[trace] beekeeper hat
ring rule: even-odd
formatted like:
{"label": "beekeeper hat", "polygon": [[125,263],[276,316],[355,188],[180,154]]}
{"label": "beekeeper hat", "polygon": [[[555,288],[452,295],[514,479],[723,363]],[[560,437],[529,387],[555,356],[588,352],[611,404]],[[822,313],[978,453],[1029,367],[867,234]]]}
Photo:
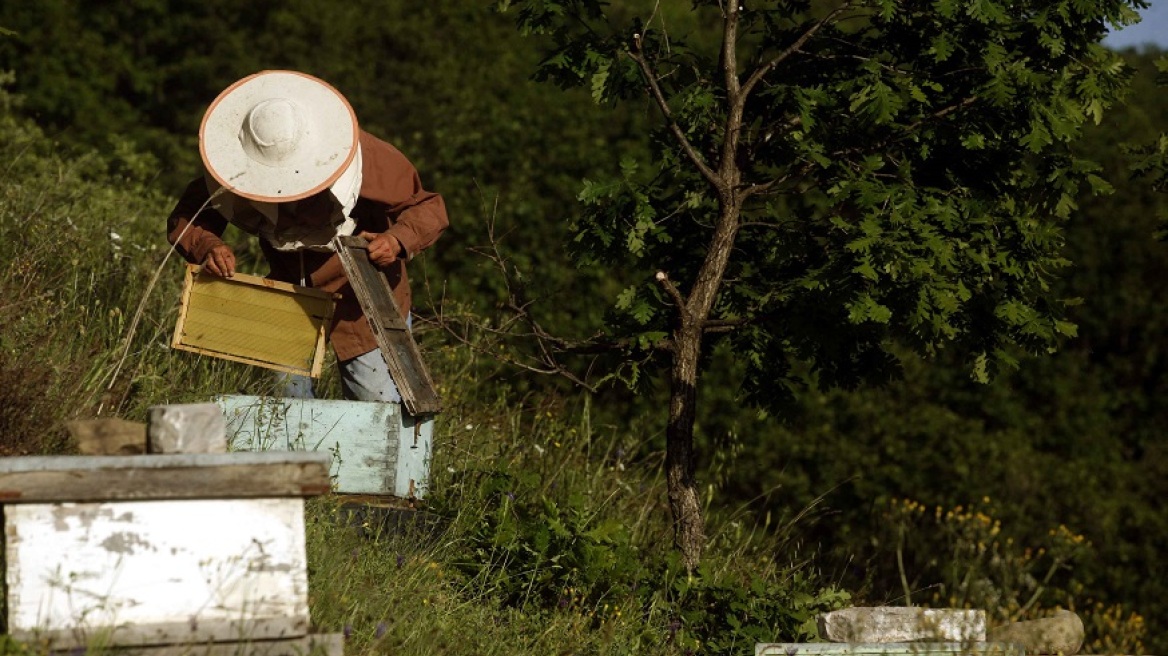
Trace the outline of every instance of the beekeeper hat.
{"label": "beekeeper hat", "polygon": [[350,104],[336,89],[318,78],[295,71],[267,70],[245,77],[228,87],[212,102],[204,115],[200,130],[200,153],[207,172],[218,183],[239,196],[262,202],[288,202],[304,198],[331,187],[343,176],[348,180],[355,172],[347,170],[359,165],[357,120]]}

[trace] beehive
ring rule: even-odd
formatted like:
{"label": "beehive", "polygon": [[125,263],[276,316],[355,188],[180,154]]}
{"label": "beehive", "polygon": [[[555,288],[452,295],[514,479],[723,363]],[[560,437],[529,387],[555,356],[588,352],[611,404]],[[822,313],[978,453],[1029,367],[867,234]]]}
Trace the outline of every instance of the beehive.
{"label": "beehive", "polygon": [[423,499],[428,489],[432,449],[433,416],[412,416],[404,412],[401,404],[334,400],[282,398],[239,395],[222,395],[214,398],[226,417],[227,437],[231,449],[239,451],[314,451],[333,455],[330,473],[336,492],[349,495],[386,495],[407,499]]}
{"label": "beehive", "polygon": [[319,643],[325,653],[340,653],[332,637],[310,635],[303,499],[330,489],[325,454],[295,453],[66,456],[0,458],[0,496],[5,532],[5,624],[10,637],[63,651],[99,646],[133,648],[136,655],[149,646],[212,644],[227,649],[245,644],[279,653],[306,653]]}

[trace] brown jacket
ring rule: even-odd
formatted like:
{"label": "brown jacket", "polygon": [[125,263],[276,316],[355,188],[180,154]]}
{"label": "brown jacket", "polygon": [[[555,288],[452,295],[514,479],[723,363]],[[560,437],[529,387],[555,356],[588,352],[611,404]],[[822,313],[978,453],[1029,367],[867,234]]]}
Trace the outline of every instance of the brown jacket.
{"label": "brown jacket", "polygon": [[[411,309],[411,293],[404,262],[434,243],[449,224],[442,196],[423,189],[416,169],[395,147],[365,132],[361,132],[362,178],[359,198],[350,216],[358,222],[354,234],[364,231],[379,233],[387,231],[399,241],[407,255],[384,269],[403,315]],[[302,251],[305,273],[312,287],[342,294],[335,311],[330,338],[338,359],[346,360],[378,348],[375,338],[348,282],[336,253]],[[204,177],[200,176],[189,184],[167,220],[168,239],[189,262],[201,263],[212,248],[223,243],[221,237],[229,221],[209,205],[199,212],[210,196]],[[271,269],[269,278],[298,284],[301,279],[301,253],[277,251],[261,238],[261,246]]]}

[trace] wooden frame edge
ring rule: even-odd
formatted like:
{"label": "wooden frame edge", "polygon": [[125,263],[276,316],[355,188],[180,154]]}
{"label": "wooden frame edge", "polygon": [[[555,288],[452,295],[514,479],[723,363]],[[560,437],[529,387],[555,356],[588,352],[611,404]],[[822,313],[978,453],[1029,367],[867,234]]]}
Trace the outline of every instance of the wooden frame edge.
{"label": "wooden frame edge", "polygon": [[[316,288],[303,286],[259,276],[238,272],[229,278],[221,278],[222,281],[229,283],[233,282],[250,285],[264,287],[281,291],[307,295],[322,299],[336,300],[337,294],[326,292]],[[187,263],[187,270],[195,275],[201,272],[203,266]]]}
{"label": "wooden frame edge", "polygon": [[[298,368],[239,356],[209,349],[180,344],[173,347],[175,349],[251,365],[291,374],[307,376],[314,378],[319,377],[319,368],[314,366],[313,368]],[[314,360],[318,357],[323,361],[323,355],[314,356]],[[312,374],[315,369],[316,375]]]}
{"label": "wooden frame edge", "polygon": [[179,315],[176,324],[174,333],[172,337],[172,348],[181,348],[181,337],[184,333],[185,326],[194,280],[194,272],[199,266],[188,263],[185,268],[183,289],[181,294]]}

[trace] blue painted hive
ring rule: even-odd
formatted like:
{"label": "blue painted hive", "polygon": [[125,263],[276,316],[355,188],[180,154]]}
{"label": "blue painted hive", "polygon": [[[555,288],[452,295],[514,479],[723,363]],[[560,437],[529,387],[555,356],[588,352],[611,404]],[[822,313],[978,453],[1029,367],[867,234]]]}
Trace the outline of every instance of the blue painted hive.
{"label": "blue painted hive", "polygon": [[237,395],[219,395],[212,400],[224,411],[229,449],[236,451],[318,451],[332,453],[331,475],[335,492],[340,494],[393,496],[405,499],[424,499],[428,487],[432,449],[433,415],[410,416],[403,412],[401,404]]}

